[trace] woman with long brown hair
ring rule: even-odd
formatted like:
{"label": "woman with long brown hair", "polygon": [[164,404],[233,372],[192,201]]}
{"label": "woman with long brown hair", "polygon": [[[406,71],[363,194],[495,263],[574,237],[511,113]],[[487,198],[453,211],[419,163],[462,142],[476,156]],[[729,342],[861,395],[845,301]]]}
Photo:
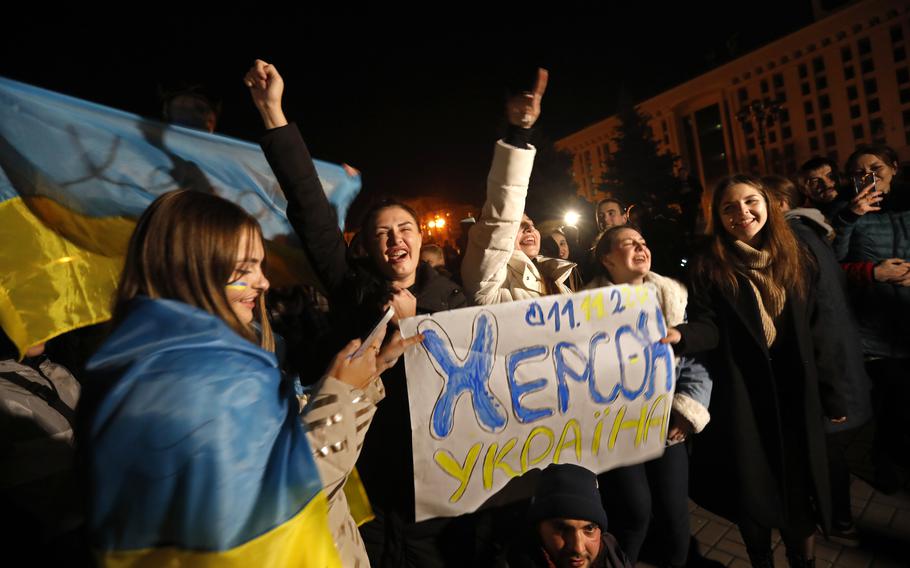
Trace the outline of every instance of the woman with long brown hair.
{"label": "woman with long brown hair", "polygon": [[[337,565],[336,548],[345,567],[367,559],[341,488],[350,472],[383,391],[378,375],[395,362],[405,346],[420,340],[401,340],[399,335],[380,352],[381,337],[359,354],[360,340],[352,341],[337,355],[301,413],[293,388],[283,380],[272,349],[274,344],[264,309],[264,296],[269,286],[264,270],[266,260],[260,227],[254,218],[234,204],[213,195],[181,190],[161,195],[142,215],[132,236],[114,305],[113,331],[88,364],[89,378],[80,408],[80,443],[85,454],[90,497],[89,532],[103,563],[121,566],[196,563],[325,566]],[[320,525],[332,532],[320,540]]]}
{"label": "woman with long brown hair", "polygon": [[806,566],[814,563],[814,534],[817,523],[828,528],[831,514],[822,415],[841,422],[847,418],[841,391],[841,372],[831,351],[835,345],[826,334],[824,319],[817,317],[813,287],[815,260],[798,242],[759,178],[740,174],[723,179],[714,190],[709,218],[707,251],[695,258],[689,307],[689,321],[667,335],[681,354],[710,350],[705,360],[714,383],[712,398],[712,423],[696,441],[692,459],[693,496],[697,502],[737,523],[754,566],[772,566],[771,528],[780,528],[791,566]]}

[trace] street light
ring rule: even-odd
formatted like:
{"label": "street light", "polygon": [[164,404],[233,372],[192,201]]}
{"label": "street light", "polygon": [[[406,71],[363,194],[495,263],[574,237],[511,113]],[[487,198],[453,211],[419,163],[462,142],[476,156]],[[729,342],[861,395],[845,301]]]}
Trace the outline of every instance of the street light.
{"label": "street light", "polygon": [[762,155],[762,159],[766,174],[768,168],[766,148],[766,127],[772,126],[776,121],[778,115],[782,109],[782,101],[776,100],[773,101],[766,99],[759,100],[755,99],[741,109],[736,115],[736,117],[743,127],[745,134],[745,126],[748,121],[754,121],[758,131],[758,139]]}
{"label": "street light", "polygon": [[567,211],[564,216],[564,220],[565,224],[571,226],[575,227],[580,219],[580,215],[574,211]]}

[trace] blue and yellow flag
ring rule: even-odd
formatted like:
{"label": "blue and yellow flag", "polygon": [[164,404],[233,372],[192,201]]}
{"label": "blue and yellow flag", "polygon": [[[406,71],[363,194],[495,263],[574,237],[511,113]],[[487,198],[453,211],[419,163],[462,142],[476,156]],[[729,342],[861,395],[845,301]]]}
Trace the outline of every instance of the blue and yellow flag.
{"label": "blue and yellow flag", "polygon": [[[100,564],[107,568],[152,566],[221,567],[274,566],[317,568],[341,566],[327,524],[327,504],[314,457],[297,412],[297,401],[292,389],[284,388],[274,355],[235,334],[220,318],[181,302],[138,297],[131,302],[127,316],[88,363],[89,376],[116,378],[107,391],[91,397],[98,406],[82,409],[90,422],[83,438],[90,483],[89,532]],[[89,381],[96,388],[105,381]]]}
{"label": "blue and yellow flag", "polygon": [[[0,78],[0,326],[24,354],[25,348],[73,329],[109,319],[109,306],[134,222],[157,195],[180,187],[215,193],[240,205],[257,218],[267,241],[270,263],[268,276],[276,286],[304,281],[317,283],[285,215],[286,202],[259,146],[216,134],[159,123],[103,106]],[[360,189],[360,179],[349,177],[340,166],[317,161],[317,169],[328,196],[343,221],[349,205]]]}

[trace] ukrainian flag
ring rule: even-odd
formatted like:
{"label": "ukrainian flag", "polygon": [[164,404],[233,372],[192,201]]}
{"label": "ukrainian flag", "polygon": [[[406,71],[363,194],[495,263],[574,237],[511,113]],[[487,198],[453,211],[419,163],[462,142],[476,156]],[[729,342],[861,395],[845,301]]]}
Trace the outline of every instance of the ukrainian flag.
{"label": "ukrainian flag", "polygon": [[[257,218],[262,227],[270,256],[269,277],[276,286],[305,281],[316,282],[285,214],[286,202],[259,146],[207,132],[163,124],[103,106],[0,78],[0,326],[23,353],[28,347],[73,329],[110,319],[109,306],[135,220],[156,196],[179,187],[215,193],[240,205]],[[340,166],[317,161],[319,176],[342,221],[360,186],[359,178],[350,178]]]}
{"label": "ukrainian flag", "polygon": [[297,399],[292,388],[284,388],[274,355],[235,334],[221,319],[182,302],[139,297],[131,302],[127,316],[88,363],[89,377],[80,410],[86,428],[80,433],[90,481],[89,530],[100,564],[107,568],[178,566],[201,568],[228,567],[335,567],[341,565],[327,526],[327,503],[312,452],[297,413]]}

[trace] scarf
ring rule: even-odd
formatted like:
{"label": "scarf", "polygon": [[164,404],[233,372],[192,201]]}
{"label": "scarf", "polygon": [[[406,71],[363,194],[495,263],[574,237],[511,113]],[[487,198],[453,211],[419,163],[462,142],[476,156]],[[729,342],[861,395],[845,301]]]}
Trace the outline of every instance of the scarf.
{"label": "scarf", "polygon": [[771,261],[770,255],[767,251],[754,249],[747,244],[740,241],[734,241],[734,250],[741,262],[740,269],[748,279],[757,301],[764,335],[769,347],[773,344],[776,338],[776,328],[774,322],[782,312],[786,301],[786,290],[771,279],[768,269]]}

